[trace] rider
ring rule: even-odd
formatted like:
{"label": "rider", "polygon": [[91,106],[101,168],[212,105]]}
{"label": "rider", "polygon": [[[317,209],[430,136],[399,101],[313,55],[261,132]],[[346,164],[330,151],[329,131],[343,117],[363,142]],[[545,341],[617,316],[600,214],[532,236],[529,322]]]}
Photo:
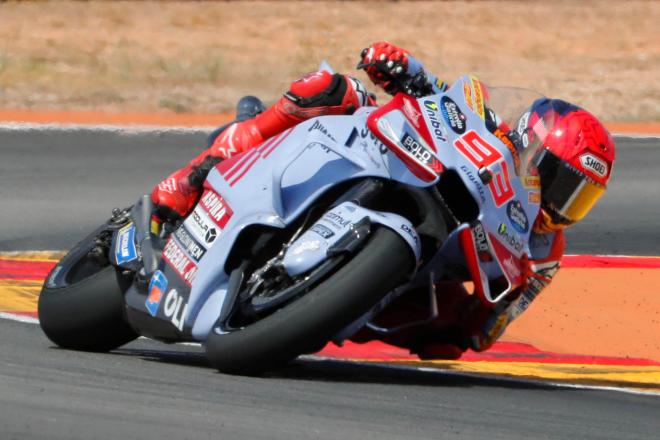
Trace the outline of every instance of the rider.
{"label": "rider", "polygon": [[[365,330],[354,336],[354,340],[380,339],[408,349],[422,358],[458,358],[468,348],[478,351],[487,350],[504,331],[509,322],[519,316],[549,283],[558,269],[564,250],[564,228],[582,219],[605,190],[615,157],[614,142],[604,127],[593,115],[578,107],[557,99],[544,99],[534,103],[521,119],[516,132],[509,132],[509,138],[522,150],[535,135],[545,139],[542,152],[535,158],[541,182],[541,209],[534,223],[529,245],[531,255],[522,257],[525,284],[508,295],[502,306],[495,309],[485,307],[459,283],[442,285],[443,305],[452,297],[453,306],[446,308],[446,314],[459,318],[442,320],[411,328],[392,337],[382,337]],[[233,123],[218,136],[210,147],[154,188],[152,195],[157,220],[175,220],[188,214],[198,199],[202,185],[209,171],[222,160],[255,147],[265,140],[309,118],[324,115],[352,114],[358,107],[377,104],[359,80],[346,75],[319,71],[306,75],[292,83],[288,91],[271,107],[251,118]],[[446,91],[449,86],[424,70],[423,65],[405,50],[386,42],[378,42],[363,50],[358,68],[364,69],[372,81],[391,95],[401,92],[423,96]],[[377,317],[385,321],[408,319],[417,311],[415,294],[405,294]],[[415,89],[401,90],[402,78],[408,78]]]}

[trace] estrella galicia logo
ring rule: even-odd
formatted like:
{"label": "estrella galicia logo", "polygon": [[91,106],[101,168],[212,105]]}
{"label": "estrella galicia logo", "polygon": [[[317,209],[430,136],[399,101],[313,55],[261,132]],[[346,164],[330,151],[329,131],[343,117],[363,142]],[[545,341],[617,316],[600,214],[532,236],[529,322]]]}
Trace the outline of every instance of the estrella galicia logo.
{"label": "estrella galicia logo", "polygon": [[455,133],[460,135],[466,132],[466,118],[456,103],[452,99],[447,96],[443,96],[440,101],[441,105],[441,111],[445,119]]}
{"label": "estrella galicia logo", "polygon": [[137,257],[137,252],[134,239],[135,233],[135,227],[132,222],[130,225],[121,229],[118,234],[115,252],[115,258],[118,264],[123,264],[135,260]]}
{"label": "estrella galicia logo", "polygon": [[529,228],[529,221],[527,216],[520,201],[518,200],[513,200],[507,204],[507,215],[514,229],[520,233],[524,233],[528,232]]}

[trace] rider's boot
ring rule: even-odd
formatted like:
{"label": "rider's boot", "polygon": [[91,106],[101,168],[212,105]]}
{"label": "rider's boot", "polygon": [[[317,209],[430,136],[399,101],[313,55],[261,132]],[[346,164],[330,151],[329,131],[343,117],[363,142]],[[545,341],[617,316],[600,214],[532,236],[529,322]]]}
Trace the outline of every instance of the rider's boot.
{"label": "rider's boot", "polygon": [[[267,139],[309,118],[324,115],[352,114],[359,106],[375,104],[360,81],[347,76],[320,71],[307,75],[292,83],[288,92],[271,107],[250,119],[234,122],[218,135],[211,146],[195,158],[185,167],[175,172],[153,189],[152,198],[155,208],[156,220],[174,220],[187,215],[199,196],[202,185],[209,171],[222,160],[246,151],[258,145]],[[240,111],[244,109],[239,107],[239,113],[250,114],[250,105],[256,102],[247,102],[245,112]],[[258,107],[253,105],[252,112]]]}

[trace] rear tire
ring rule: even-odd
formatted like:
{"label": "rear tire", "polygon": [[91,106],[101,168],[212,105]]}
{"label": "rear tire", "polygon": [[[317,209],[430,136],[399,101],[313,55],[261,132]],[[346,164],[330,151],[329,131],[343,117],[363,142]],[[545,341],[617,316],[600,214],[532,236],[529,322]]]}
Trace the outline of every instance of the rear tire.
{"label": "rear tire", "polygon": [[315,347],[321,346],[340,331],[366,313],[386,294],[400,283],[401,279],[413,269],[415,261],[407,244],[398,234],[386,228],[378,228],[358,254],[328,278],[309,292],[276,312],[240,330],[220,335],[212,329],[205,344],[207,355],[212,365],[222,372],[232,374],[253,374],[280,366]]}
{"label": "rear tire", "polygon": [[40,295],[38,305],[38,314],[41,328],[49,339],[60,347],[77,350],[103,352],[111,350],[138,338],[137,334],[124,319],[124,302],[122,284],[119,274],[114,266],[99,267],[96,271],[70,283],[62,283],[55,285],[48,283],[54,278],[65,279],[68,271],[72,271],[86,255],[87,249],[95,236],[91,235],[63,258],[48,276]]}

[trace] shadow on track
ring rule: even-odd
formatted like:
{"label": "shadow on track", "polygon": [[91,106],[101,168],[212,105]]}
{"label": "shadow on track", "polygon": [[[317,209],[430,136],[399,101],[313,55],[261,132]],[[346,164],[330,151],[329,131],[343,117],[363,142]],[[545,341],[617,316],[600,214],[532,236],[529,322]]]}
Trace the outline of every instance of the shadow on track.
{"label": "shadow on track", "polygon": [[[419,370],[412,366],[358,363],[353,361],[299,358],[279,370],[265,373],[257,377],[284,380],[305,380],[322,382],[351,383],[366,383],[411,386],[409,385],[444,387],[465,387],[480,386],[515,389],[538,390],[559,390],[557,386],[547,385],[529,380],[500,377],[487,377],[448,370]],[[146,361],[178,365],[208,369],[212,368],[205,355],[197,351],[188,350],[184,351],[140,349],[119,349],[112,352],[123,356],[138,357]]]}

